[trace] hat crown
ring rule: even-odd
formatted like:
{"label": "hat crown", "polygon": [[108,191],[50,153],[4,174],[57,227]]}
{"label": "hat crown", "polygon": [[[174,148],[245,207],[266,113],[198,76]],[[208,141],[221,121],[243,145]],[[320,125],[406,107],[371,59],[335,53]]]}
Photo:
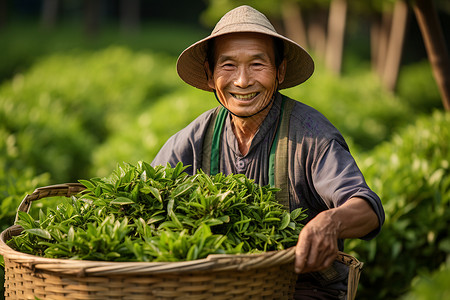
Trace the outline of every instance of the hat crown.
{"label": "hat crown", "polygon": [[237,31],[237,27],[249,25],[265,27],[266,31],[268,29],[276,33],[276,31],[273,26],[264,14],[253,8],[247,5],[243,5],[236,8],[230,11],[223,16],[216,25],[213,30],[211,35],[217,35],[222,34],[226,32]]}
{"label": "hat crown", "polygon": [[218,22],[209,36],[193,44],[184,50],[179,57],[177,63],[177,71],[180,77],[187,83],[193,86],[206,91],[213,91],[208,83],[208,79],[205,70],[205,59],[207,55],[208,42],[216,37],[231,33],[246,32],[263,34],[281,40],[284,44],[284,58],[287,63],[286,73],[283,81],[279,86],[280,90],[298,85],[308,79],[312,74],[314,70],[314,63],[311,57],[300,45],[286,37],[276,32],[273,26],[265,15],[253,8],[247,5],[243,5],[236,8],[225,14]]}

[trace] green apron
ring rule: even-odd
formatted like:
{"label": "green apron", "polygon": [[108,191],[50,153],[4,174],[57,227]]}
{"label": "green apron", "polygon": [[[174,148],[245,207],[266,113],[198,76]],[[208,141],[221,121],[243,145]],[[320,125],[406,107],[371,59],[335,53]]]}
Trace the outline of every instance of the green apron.
{"label": "green apron", "polygon": [[[280,189],[276,194],[277,201],[282,204],[287,209],[289,209],[289,191],[288,168],[288,137],[290,116],[295,103],[295,101],[283,95],[281,106],[280,117],[278,121],[276,132],[271,147],[269,158],[269,184]],[[219,173],[220,157],[220,145],[221,137],[227,114],[227,110],[224,107],[220,106],[215,110],[208,126],[203,144],[202,165],[202,170],[206,173],[212,175]]]}

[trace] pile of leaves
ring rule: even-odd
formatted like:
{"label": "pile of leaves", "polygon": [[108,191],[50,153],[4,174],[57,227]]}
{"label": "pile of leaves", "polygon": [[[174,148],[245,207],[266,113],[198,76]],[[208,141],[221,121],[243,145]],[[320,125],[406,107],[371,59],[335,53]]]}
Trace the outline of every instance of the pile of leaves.
{"label": "pile of leaves", "polygon": [[288,213],[274,198],[275,188],[258,185],[243,175],[238,174],[209,176],[201,171],[192,177],[184,172],[185,168],[181,163],[174,167],[167,165],[154,167],[144,162],[139,162],[136,166],[125,164],[119,167],[108,177],[80,181],[87,189],[59,204],[56,209],[47,209],[46,213],[40,210],[38,220],[23,212],[19,212],[18,224],[24,229],[21,235],[13,237],[8,243],[12,248],[25,253],[52,258],[64,258],[88,260],[123,261],[179,261],[200,259],[212,254],[248,253],[284,249],[296,244],[299,233],[303,226],[300,221],[307,217],[301,208]]}

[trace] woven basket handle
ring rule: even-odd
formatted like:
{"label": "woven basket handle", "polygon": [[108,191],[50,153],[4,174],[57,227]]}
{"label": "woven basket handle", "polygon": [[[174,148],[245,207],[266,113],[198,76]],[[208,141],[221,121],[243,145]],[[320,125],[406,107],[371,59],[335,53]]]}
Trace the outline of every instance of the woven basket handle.
{"label": "woven basket handle", "polygon": [[32,202],[40,199],[48,197],[61,196],[69,197],[80,192],[85,189],[85,186],[79,183],[67,183],[63,184],[60,184],[43,187],[37,188],[33,193],[26,196],[19,205],[15,220],[15,224],[18,220],[18,212],[20,211],[28,213]]}

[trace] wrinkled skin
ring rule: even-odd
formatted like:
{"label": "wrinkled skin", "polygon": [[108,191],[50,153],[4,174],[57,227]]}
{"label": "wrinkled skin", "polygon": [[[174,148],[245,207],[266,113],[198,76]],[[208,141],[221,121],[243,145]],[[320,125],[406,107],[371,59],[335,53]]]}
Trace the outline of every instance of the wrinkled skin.
{"label": "wrinkled skin", "polygon": [[363,199],[354,197],[350,199],[341,206],[324,211],[320,213],[305,225],[300,234],[295,253],[295,271],[298,273],[305,273],[323,270],[330,266],[338,254],[337,239],[358,238],[365,236],[378,227],[378,218],[368,202]]}

